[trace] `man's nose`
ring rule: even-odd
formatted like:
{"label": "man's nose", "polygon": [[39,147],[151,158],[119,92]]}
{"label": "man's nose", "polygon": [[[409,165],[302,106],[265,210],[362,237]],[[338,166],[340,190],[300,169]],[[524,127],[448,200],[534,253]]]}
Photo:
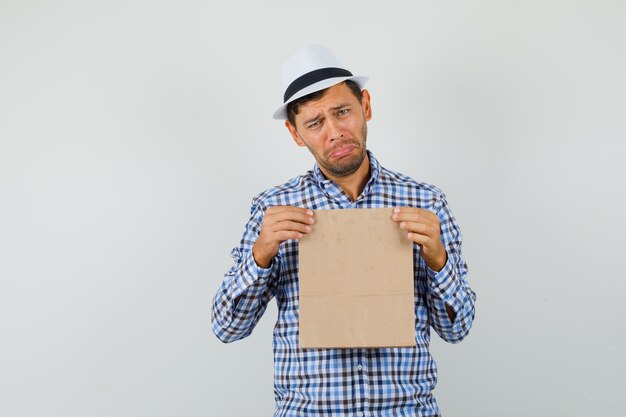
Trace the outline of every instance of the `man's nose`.
{"label": "man's nose", "polygon": [[341,138],[343,135],[341,132],[340,126],[339,122],[330,118],[328,118],[326,122],[326,126],[329,139],[333,141]]}

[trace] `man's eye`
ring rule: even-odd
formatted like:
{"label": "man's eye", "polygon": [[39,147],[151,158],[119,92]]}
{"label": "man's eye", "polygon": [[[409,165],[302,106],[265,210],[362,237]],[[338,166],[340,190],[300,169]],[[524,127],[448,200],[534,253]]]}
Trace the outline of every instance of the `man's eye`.
{"label": "man's eye", "polygon": [[348,113],[349,111],[349,109],[342,109],[338,111],[339,116],[340,115],[344,115]]}
{"label": "man's eye", "polygon": [[314,128],[318,126],[320,123],[320,121],[316,121],[312,123],[307,127],[311,128]]}

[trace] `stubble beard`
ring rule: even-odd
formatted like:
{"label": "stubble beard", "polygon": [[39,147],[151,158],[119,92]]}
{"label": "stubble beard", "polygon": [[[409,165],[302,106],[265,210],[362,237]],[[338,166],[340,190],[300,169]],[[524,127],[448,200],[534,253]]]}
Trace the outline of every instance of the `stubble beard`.
{"label": "stubble beard", "polygon": [[322,158],[316,153],[309,148],[314,155],[317,162],[327,172],[331,175],[337,178],[347,177],[357,171],[362,164],[366,156],[367,125],[364,122],[361,133],[363,139],[362,143],[357,140],[345,140],[340,142],[336,147],[340,147],[347,144],[352,144],[361,147],[360,151],[357,155],[341,158],[341,160],[336,163],[330,163],[328,159]]}

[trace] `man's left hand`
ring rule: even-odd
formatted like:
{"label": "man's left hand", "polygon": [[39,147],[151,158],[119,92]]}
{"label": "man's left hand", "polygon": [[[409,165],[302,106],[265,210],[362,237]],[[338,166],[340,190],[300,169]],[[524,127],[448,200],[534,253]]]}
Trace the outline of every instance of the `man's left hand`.
{"label": "man's left hand", "polygon": [[396,207],[393,212],[392,219],[398,223],[400,228],[407,231],[407,237],[420,247],[420,254],[430,269],[438,273],[444,266],[447,260],[447,253],[440,237],[440,225],[438,216],[436,214],[424,209],[409,207]]}

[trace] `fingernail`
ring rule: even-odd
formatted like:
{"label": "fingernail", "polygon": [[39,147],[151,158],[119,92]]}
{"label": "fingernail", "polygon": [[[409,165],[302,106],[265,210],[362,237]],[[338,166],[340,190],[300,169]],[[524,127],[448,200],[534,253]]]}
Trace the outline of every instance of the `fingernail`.
{"label": "fingernail", "polygon": [[311,227],[307,226],[305,228],[306,232],[310,232],[311,231]]}
{"label": "fingernail", "polygon": [[315,223],[315,219],[313,217],[309,217],[309,223]]}
{"label": "fingernail", "polygon": [[393,211],[394,213],[398,213],[400,212],[400,208],[396,207],[396,209],[395,207]]}
{"label": "fingernail", "polygon": [[309,210],[307,211],[307,215],[312,216],[313,216],[314,212],[313,214],[313,211]]}

